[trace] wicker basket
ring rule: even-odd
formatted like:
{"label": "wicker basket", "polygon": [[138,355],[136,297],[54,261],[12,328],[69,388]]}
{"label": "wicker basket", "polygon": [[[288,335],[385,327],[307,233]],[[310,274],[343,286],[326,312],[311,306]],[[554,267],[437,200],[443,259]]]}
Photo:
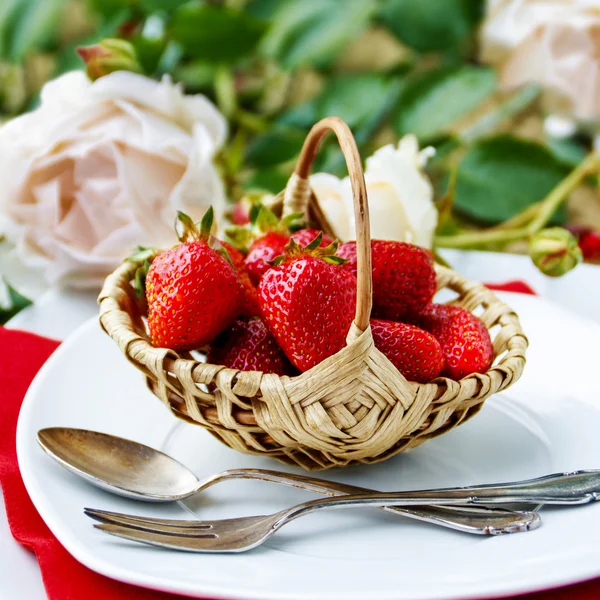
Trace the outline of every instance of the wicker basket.
{"label": "wicker basket", "polygon": [[144,323],[145,307],[137,301],[131,282],[138,264],[126,262],[107,278],[99,299],[101,324],[132,364],[145,374],[149,388],[178,418],[202,426],[227,445],[242,452],[265,455],[314,471],[358,462],[369,463],[381,461],[452,429],[475,415],[489,396],[507,387],[519,378],[524,367],[527,342],[515,313],[483,285],[467,281],[451,270],[437,266],[438,289],[448,288],[458,295],[452,302],[477,313],[491,332],[497,357],[492,368],[484,374],[474,374],[457,381],[441,377],[426,385],[407,381],[374,345],[369,325],[372,299],[369,221],[366,190],[360,157],[352,134],[344,122],[335,117],[318,122],[308,135],[296,169],[283,196],[283,212],[309,208],[312,215],[327,231],[328,226],[314,201],[308,183],[309,169],[323,136],[331,130],[337,135],[346,160],[354,192],[358,263],[356,317],[347,338],[347,346],[309,371],[294,377],[240,371],[196,361],[190,354],[179,355],[170,350],[151,346]]}

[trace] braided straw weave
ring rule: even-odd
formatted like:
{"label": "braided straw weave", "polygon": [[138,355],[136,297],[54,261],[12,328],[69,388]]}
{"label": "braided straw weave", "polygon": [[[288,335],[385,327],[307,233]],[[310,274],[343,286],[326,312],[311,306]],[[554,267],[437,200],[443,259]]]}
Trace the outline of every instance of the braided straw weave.
{"label": "braided straw weave", "polygon": [[452,302],[478,314],[491,332],[497,359],[491,369],[483,374],[473,374],[459,381],[441,378],[427,384],[409,383],[374,345],[369,325],[372,295],[368,206],[362,166],[355,142],[348,127],[336,117],[318,122],[308,135],[295,172],[285,193],[283,210],[289,212],[307,208],[325,230],[329,229],[307,183],[310,166],[323,137],[330,129],[337,135],[346,159],[354,193],[357,234],[357,304],[355,320],[347,336],[347,346],[312,369],[296,377],[240,371],[196,361],[190,354],[182,355],[150,344],[144,323],[145,305],[137,301],[131,282],[138,264],[127,261],[107,278],[99,299],[102,325],[131,363],[144,373],[150,389],[177,417],[202,426],[227,445],[242,452],[266,455],[313,471],[357,462],[370,463],[381,461],[452,429],[475,415],[489,396],[507,387],[519,378],[524,367],[527,342],[515,313],[484,286],[467,281],[451,270],[437,266],[438,289],[450,289],[458,295]]}

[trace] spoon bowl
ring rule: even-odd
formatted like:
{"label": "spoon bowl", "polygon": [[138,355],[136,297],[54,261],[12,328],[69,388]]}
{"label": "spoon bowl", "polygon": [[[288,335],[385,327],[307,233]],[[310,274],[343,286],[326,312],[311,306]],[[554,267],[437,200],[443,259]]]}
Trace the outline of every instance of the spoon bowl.
{"label": "spoon bowl", "polygon": [[192,472],[176,460],[157,450],[134,441],[94,431],[61,427],[53,427],[40,430],[37,435],[38,441],[43,450],[63,466],[93,484],[110,492],[133,499],[155,502],[170,502],[186,498],[196,493],[200,482]]}

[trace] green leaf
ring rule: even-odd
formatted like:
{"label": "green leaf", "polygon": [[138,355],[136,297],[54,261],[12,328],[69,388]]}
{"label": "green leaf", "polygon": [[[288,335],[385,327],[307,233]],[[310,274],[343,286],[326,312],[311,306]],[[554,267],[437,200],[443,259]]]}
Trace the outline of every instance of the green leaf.
{"label": "green leaf", "polygon": [[105,19],[111,20],[124,11],[130,12],[132,8],[136,1],[137,0],[87,0],[93,12],[99,14]]}
{"label": "green leaf", "polygon": [[271,21],[289,0],[250,0],[246,6],[245,10],[257,18],[267,21]]}
{"label": "green leaf", "polygon": [[29,51],[43,49],[51,45],[56,36],[59,19],[66,5],[66,0],[45,0],[41,2],[37,0],[8,0],[6,7],[3,0],[0,10],[0,45],[3,57],[19,63]]}
{"label": "green leaf", "polygon": [[200,60],[194,60],[186,64],[182,64],[177,67],[173,74],[175,80],[182,82],[185,86],[187,91],[194,92],[211,86],[214,81],[217,67],[215,64]]}
{"label": "green leaf", "polygon": [[287,110],[277,119],[277,123],[286,126],[298,128],[303,128],[307,130],[315,123],[319,120],[316,101],[314,99],[293,107]]}
{"label": "green leaf", "polygon": [[276,194],[285,188],[291,174],[291,169],[282,169],[280,166],[275,168],[262,168],[252,172],[244,178],[242,185],[245,191],[252,192],[266,192]]}
{"label": "green leaf", "polygon": [[377,7],[376,0],[291,0],[282,4],[281,9],[276,11],[270,27],[261,44],[261,50],[265,55],[278,61],[288,70],[300,65],[313,64],[319,66],[327,65],[348,42],[355,37],[367,26]]}
{"label": "green leaf", "polygon": [[396,110],[394,124],[398,134],[415,133],[422,141],[441,133],[454,121],[473,109],[495,90],[497,83],[496,73],[493,69],[468,66],[440,68],[418,74],[409,78],[402,90]]}
{"label": "green leaf", "polygon": [[173,14],[170,25],[170,32],[173,39],[181,44],[187,54],[194,58],[200,58],[207,61],[225,63],[234,63],[254,52],[256,46],[265,30],[266,25],[249,14],[219,6],[186,4],[179,7]]}
{"label": "green leaf", "polygon": [[168,12],[173,10],[177,8],[181,5],[189,1],[190,0],[139,0],[139,4],[141,9],[146,13],[163,12]]}
{"label": "green leaf", "polygon": [[32,304],[32,301],[21,294],[7,282],[2,277],[2,281],[5,285],[8,298],[8,306],[0,306],[0,325],[4,325],[6,323],[23,309]]}
{"label": "green leaf", "polygon": [[165,48],[165,41],[161,39],[152,39],[144,37],[137,37],[132,40],[132,45],[134,46],[137,58],[145,74],[152,75],[157,69],[158,63]]}
{"label": "green leaf", "polygon": [[536,143],[506,135],[502,135],[477,142],[471,147],[458,167],[454,205],[455,209],[467,217],[488,224],[497,224],[515,215],[531,204],[541,200],[564,178],[568,171],[546,148]]}
{"label": "green leaf", "polygon": [[581,141],[572,137],[564,138],[548,137],[547,144],[550,151],[559,162],[570,168],[574,168],[580,164],[589,151]]}
{"label": "green leaf", "polygon": [[337,116],[344,119],[351,128],[360,126],[374,114],[380,111],[386,100],[390,87],[390,81],[381,75],[373,74],[354,75],[350,74],[338,76],[331,79],[322,95],[316,100],[316,115],[318,119],[330,116]]}
{"label": "green leaf", "polygon": [[272,166],[289,160],[293,158],[299,153],[306,135],[305,131],[293,128],[279,126],[275,126],[268,131],[255,137],[249,145],[246,154],[246,161],[253,166],[262,167]]}
{"label": "green leaf", "polygon": [[467,49],[475,27],[484,14],[484,0],[385,0],[380,15],[381,19],[402,42],[420,52],[442,51],[452,53],[463,52]]}
{"label": "green leaf", "polygon": [[10,39],[11,30],[18,15],[24,4],[23,0],[3,0],[0,4],[0,57],[7,59],[9,57]]}

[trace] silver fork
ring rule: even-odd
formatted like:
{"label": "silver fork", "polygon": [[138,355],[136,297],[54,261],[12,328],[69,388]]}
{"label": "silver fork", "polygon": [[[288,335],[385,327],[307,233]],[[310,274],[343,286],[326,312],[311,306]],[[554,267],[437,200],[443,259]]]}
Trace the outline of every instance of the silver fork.
{"label": "silver fork", "polygon": [[[130,540],[170,548],[198,552],[239,552],[251,549],[261,544],[285,524],[300,517],[320,510],[366,506],[432,505],[449,505],[479,503],[541,503],[571,505],[584,504],[600,499],[600,471],[578,471],[571,473],[556,474],[519,482],[434,490],[361,494],[317,500],[306,502],[271,515],[211,521],[182,521],[146,518],[89,509],[84,509],[87,515],[103,523],[96,527],[107,533]],[[535,529],[541,525],[541,520],[535,512],[511,513],[507,510],[507,521],[502,528],[489,527],[488,534],[510,533]]]}
{"label": "silver fork", "polygon": [[[231,553],[247,551],[260,545],[286,524],[301,517],[322,510],[368,506],[377,507],[393,505],[394,501],[400,501],[392,494],[378,494],[376,498],[370,496],[351,496],[323,499],[306,502],[270,515],[207,521],[198,521],[163,519],[151,519],[85,508],[85,515],[102,522],[93,526],[109,534],[129,540],[166,548],[201,553]],[[522,532],[535,529],[541,525],[541,519],[536,512],[515,512],[495,509],[497,526],[485,525],[485,534],[494,535]],[[439,507],[442,512],[445,507]]]}

